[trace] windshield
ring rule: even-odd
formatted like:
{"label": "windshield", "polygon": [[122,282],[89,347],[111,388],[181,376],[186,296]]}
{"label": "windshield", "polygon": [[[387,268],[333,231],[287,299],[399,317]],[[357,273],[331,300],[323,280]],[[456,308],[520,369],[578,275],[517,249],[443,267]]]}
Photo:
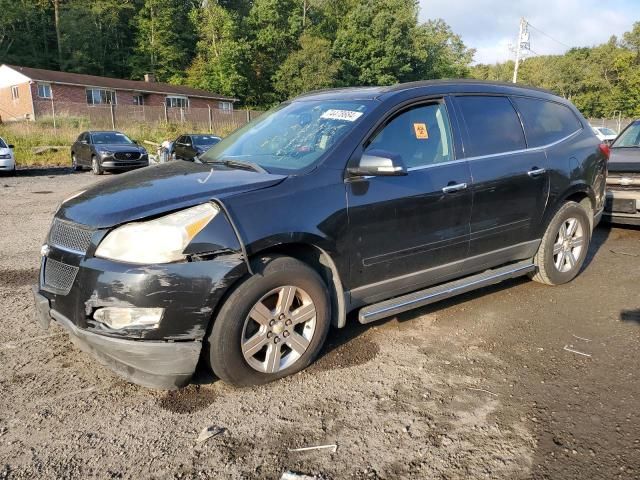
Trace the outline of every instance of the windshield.
{"label": "windshield", "polygon": [[0,138],[0,148],[7,148],[7,146],[3,140],[3,139]]}
{"label": "windshield", "polygon": [[638,121],[628,127],[617,139],[613,144],[611,148],[619,148],[640,147],[640,121]]}
{"label": "windshield", "polygon": [[220,138],[215,136],[209,135],[192,135],[193,144],[196,146],[210,146],[215,144],[219,142]]}
{"label": "windshield", "polygon": [[200,160],[206,163],[232,160],[252,162],[269,171],[273,170],[287,172],[300,170],[312,164],[341,138],[351,131],[368,109],[371,102],[363,101],[300,101],[281,105],[264,114],[224,139],[204,154]]}
{"label": "windshield", "polygon": [[92,133],[92,139],[94,144],[103,144],[118,145],[120,144],[127,145],[135,143],[125,135],[121,133],[117,132],[100,132],[98,133]]}

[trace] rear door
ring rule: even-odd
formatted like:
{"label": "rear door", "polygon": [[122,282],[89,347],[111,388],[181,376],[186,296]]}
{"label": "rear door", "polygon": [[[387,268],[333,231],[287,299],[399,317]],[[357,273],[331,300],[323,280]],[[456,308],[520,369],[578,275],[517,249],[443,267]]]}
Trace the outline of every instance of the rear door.
{"label": "rear door", "polygon": [[497,95],[460,95],[455,98],[456,105],[466,127],[465,154],[469,162],[473,184],[473,208],[470,225],[470,246],[468,268],[477,270],[533,255],[537,247],[536,239],[543,216],[549,193],[549,175],[547,169],[547,159],[543,149],[528,149],[522,124],[518,113],[509,97]]}
{"label": "rear door", "polygon": [[359,177],[346,180],[351,252],[351,297],[353,304],[369,303],[438,282],[446,277],[455,276],[460,269],[459,263],[467,254],[469,235],[469,220],[471,211],[470,174],[467,162],[456,158],[452,130],[446,105],[443,99],[425,101],[405,107],[385,121],[364,143],[363,151],[379,150],[399,155],[408,168],[408,176]]}

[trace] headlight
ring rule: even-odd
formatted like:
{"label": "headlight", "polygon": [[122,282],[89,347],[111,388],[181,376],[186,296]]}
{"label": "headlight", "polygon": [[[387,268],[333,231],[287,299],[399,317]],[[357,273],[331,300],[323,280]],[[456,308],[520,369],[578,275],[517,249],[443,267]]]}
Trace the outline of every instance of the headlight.
{"label": "headlight", "polygon": [[97,152],[104,157],[113,156],[114,154],[114,152],[106,150],[102,150]]}
{"label": "headlight", "polygon": [[185,259],[182,252],[196,235],[218,214],[220,208],[213,204],[207,203],[176,212],[150,221],[130,223],[117,228],[108,234],[98,246],[95,255],[99,257],[136,264],[168,263]]}
{"label": "headlight", "polygon": [[9,154],[1,154],[0,157],[0,159],[10,159],[11,157],[11,155]]}

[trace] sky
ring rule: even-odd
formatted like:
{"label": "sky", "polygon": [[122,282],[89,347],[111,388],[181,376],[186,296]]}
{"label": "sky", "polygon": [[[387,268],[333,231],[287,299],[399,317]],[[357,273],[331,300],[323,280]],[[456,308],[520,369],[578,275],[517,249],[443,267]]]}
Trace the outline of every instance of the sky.
{"label": "sky", "polygon": [[[456,0],[420,0],[420,21],[435,18],[442,18],[451,26],[454,32],[460,35],[467,46],[476,49],[475,63],[495,63],[514,58],[514,54],[509,51],[509,43],[514,44],[518,35],[519,20],[522,16],[535,28],[529,28],[531,48],[537,54],[560,54],[567,50],[567,46],[591,46],[606,42],[612,34],[621,37],[624,32],[631,30],[633,23],[640,20],[640,0]],[[538,29],[548,35],[541,34]]]}

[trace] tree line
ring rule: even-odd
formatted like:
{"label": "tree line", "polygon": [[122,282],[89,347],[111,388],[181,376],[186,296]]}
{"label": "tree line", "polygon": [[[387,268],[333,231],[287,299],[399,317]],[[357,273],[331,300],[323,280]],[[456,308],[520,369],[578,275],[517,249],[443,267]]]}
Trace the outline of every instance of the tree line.
{"label": "tree line", "polygon": [[[636,22],[631,31],[624,33],[622,39],[612,36],[608,42],[594,47],[573,48],[562,55],[544,55],[528,58],[519,67],[518,82],[547,89],[572,101],[585,116],[598,118],[613,117],[619,114],[626,118],[633,117],[640,117],[640,22]],[[514,67],[513,61],[491,65],[476,65],[471,68],[471,77],[486,80],[511,81]]]}
{"label": "tree line", "polygon": [[247,105],[265,107],[305,91],[321,88],[357,85],[377,85],[433,78],[467,76],[474,54],[443,20],[418,21],[418,0],[0,0],[0,62],[35,67],[140,80],[144,73],[154,73],[159,81],[189,85],[240,98]]}

